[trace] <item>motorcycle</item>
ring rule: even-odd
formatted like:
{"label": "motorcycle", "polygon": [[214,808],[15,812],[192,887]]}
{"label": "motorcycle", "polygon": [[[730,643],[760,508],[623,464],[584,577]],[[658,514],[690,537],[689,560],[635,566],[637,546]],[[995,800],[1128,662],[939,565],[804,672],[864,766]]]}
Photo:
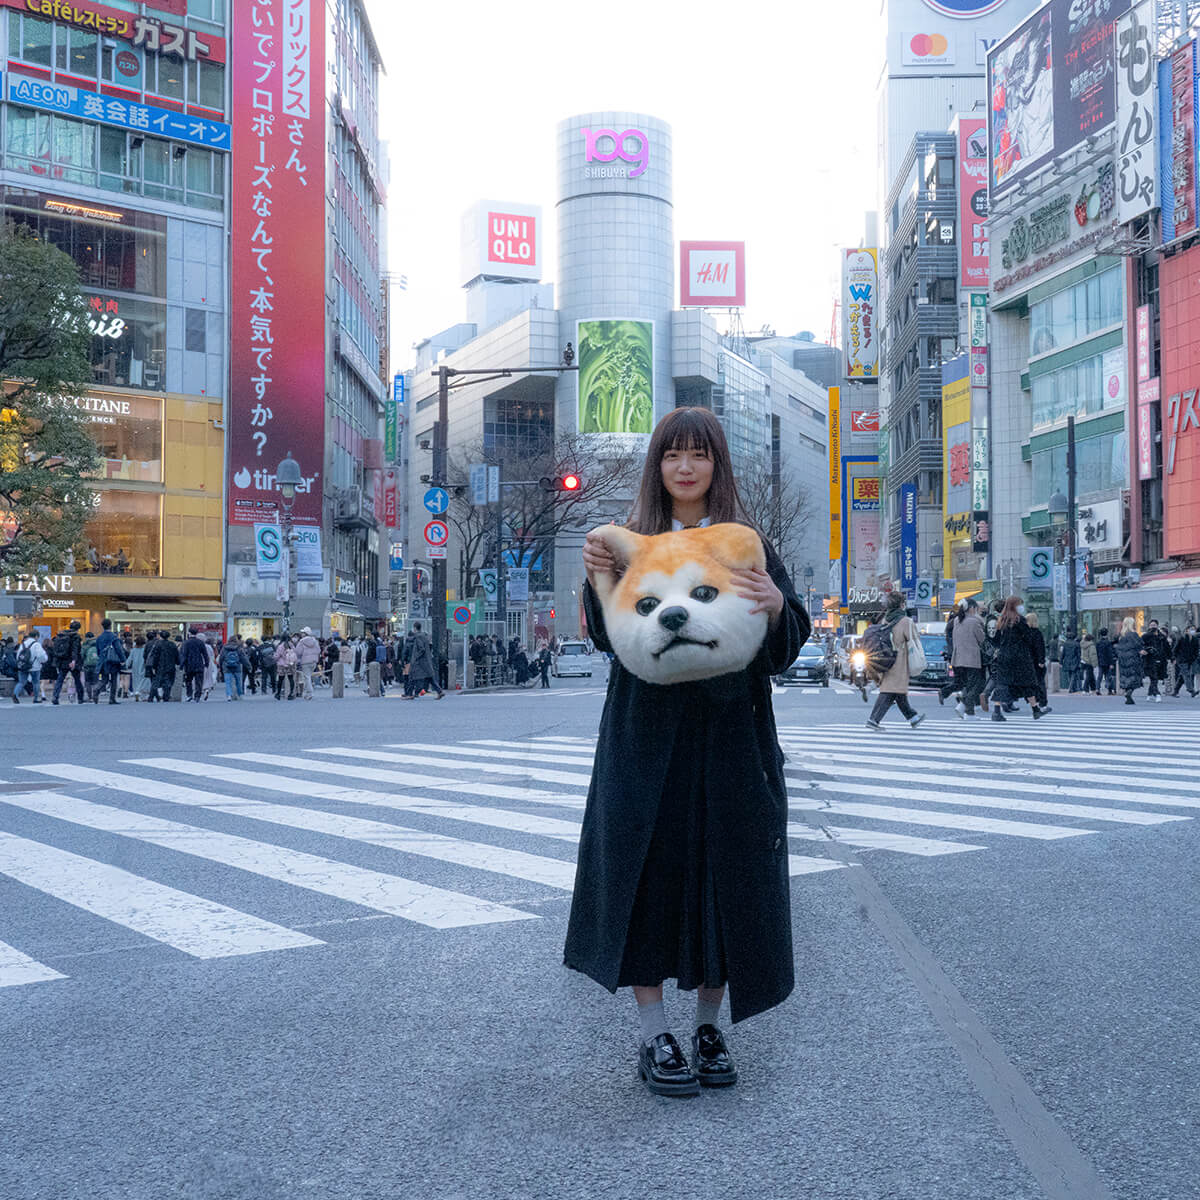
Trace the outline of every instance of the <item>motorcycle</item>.
{"label": "motorcycle", "polygon": [[855,650],[850,657],[850,669],[848,681],[851,685],[859,689],[864,702],[868,702],[868,694],[867,689],[868,679],[866,670],[867,656],[863,650]]}

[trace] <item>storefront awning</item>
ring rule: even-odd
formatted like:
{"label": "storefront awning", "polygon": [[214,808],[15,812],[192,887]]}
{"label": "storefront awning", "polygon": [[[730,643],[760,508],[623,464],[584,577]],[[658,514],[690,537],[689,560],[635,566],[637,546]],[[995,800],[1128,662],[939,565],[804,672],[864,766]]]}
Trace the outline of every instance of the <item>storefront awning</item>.
{"label": "storefront awning", "polygon": [[223,610],[212,610],[196,609],[180,606],[175,608],[162,607],[151,610],[129,609],[107,610],[105,616],[117,622],[125,621],[175,623],[191,621],[208,624],[220,624],[225,622],[226,618]]}
{"label": "storefront awning", "polygon": [[1200,605],[1200,575],[1168,576],[1158,580],[1150,579],[1134,587],[1114,588],[1079,593],[1078,600],[1080,610],[1103,611],[1113,609],[1194,604]]}

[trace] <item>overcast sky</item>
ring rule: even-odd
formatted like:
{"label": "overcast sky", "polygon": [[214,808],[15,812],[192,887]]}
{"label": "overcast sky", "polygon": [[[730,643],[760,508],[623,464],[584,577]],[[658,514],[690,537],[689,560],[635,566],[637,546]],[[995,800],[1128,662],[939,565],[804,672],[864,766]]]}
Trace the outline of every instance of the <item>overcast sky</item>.
{"label": "overcast sky", "polygon": [[386,67],[381,106],[381,136],[390,143],[389,266],[408,277],[407,293],[394,292],[393,368],[411,366],[410,344],[464,318],[460,273],[460,213],[477,199],[524,201],[544,206],[546,281],[554,281],[556,253],[554,131],[560,118],[600,109],[642,111],[663,118],[674,127],[675,238],[733,238],[747,241],[747,331],[769,324],[781,334],[809,329],[826,341],[836,292],[837,246],[861,241],[864,210],[872,208],[875,176],[875,89],[882,52],[877,0],[835,0],[831,4],[776,0],[718,6],[651,0],[611,0],[594,6],[533,0],[426,5],[366,0]]}

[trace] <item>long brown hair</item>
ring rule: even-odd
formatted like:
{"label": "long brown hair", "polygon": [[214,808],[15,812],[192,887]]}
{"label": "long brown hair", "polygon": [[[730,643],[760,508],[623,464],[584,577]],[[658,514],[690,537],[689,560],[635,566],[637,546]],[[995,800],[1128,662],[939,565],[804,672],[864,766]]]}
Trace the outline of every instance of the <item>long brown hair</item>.
{"label": "long brown hair", "polygon": [[997,630],[1005,630],[1019,623],[1022,616],[1017,612],[1017,608],[1021,601],[1017,595],[1011,595],[1004,602],[1003,608],[997,621]]}
{"label": "long brown hair", "polygon": [[628,523],[629,528],[641,534],[658,534],[672,529],[672,501],[662,482],[661,465],[664,455],[671,450],[694,450],[706,452],[713,465],[712,481],[707,496],[708,515],[712,523],[735,522],[753,525],[744,508],[738,493],[726,437],[718,420],[710,410],[698,407],[674,409],[663,417],[652,434],[637,498]]}

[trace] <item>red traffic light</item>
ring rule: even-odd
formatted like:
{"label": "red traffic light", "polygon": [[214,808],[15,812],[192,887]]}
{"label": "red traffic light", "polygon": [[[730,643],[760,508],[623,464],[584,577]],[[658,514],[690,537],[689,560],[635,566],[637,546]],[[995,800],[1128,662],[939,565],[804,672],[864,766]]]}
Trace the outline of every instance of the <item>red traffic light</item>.
{"label": "red traffic light", "polygon": [[557,477],[543,476],[539,481],[540,487],[547,492],[572,492],[580,490],[582,486],[582,479],[577,474],[569,474]]}
{"label": "red traffic light", "polygon": [[556,619],[556,609],[552,608],[549,614],[551,620]]}
{"label": "red traffic light", "polygon": [[565,491],[574,491],[579,490],[581,483],[580,479],[577,475],[569,474],[562,478],[561,488]]}

